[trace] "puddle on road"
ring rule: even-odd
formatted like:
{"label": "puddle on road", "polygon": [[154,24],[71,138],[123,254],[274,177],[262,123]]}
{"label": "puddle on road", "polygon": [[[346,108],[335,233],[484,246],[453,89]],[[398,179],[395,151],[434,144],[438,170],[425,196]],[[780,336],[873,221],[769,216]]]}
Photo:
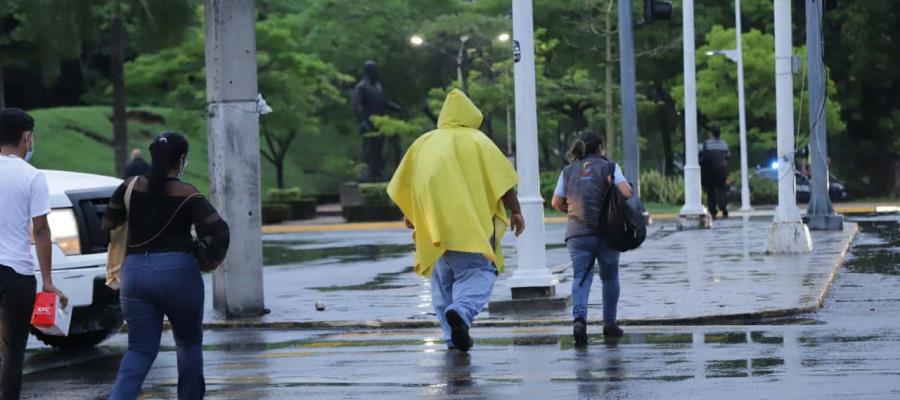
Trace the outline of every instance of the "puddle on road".
{"label": "puddle on road", "polygon": [[310,242],[290,242],[273,241],[264,243],[263,250],[264,265],[269,266],[292,264],[298,264],[331,259],[336,263],[368,261],[373,261],[390,258],[412,253],[414,249],[413,244],[358,245],[342,247],[329,247],[309,248]]}
{"label": "puddle on road", "polygon": [[402,285],[390,284],[402,276],[413,273],[414,267],[408,267],[398,272],[381,273],[377,274],[375,278],[367,282],[361,284],[340,286],[335,285],[324,287],[313,287],[311,289],[323,292],[350,291],[368,291],[394,289],[398,289],[408,287],[414,287],[419,285],[418,283],[411,285]]}
{"label": "puddle on road", "polygon": [[851,247],[844,266],[850,272],[875,274],[900,275],[900,215],[892,215],[888,216],[868,217],[861,217],[856,221],[859,225],[860,231]]}

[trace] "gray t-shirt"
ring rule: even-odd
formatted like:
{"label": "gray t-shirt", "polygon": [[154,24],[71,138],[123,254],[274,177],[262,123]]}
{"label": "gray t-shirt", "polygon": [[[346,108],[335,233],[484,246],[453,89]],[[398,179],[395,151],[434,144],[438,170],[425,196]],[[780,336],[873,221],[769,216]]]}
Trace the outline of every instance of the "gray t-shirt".
{"label": "gray t-shirt", "polygon": [[23,275],[34,275],[34,263],[31,248],[31,223],[33,218],[45,215],[50,213],[49,193],[46,179],[41,172],[20,158],[13,156],[0,156],[0,202],[3,208],[0,212],[0,264],[11,268],[17,273]]}

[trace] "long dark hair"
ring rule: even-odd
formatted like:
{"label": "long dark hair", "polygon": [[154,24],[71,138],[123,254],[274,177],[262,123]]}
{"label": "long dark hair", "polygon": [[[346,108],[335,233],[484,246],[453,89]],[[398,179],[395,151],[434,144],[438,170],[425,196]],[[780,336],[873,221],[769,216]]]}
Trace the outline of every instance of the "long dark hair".
{"label": "long dark hair", "polygon": [[152,166],[149,179],[148,194],[151,200],[157,199],[163,195],[165,184],[168,178],[169,170],[173,167],[177,166],[183,156],[187,154],[189,150],[189,145],[187,140],[182,134],[172,131],[164,131],[157,136],[150,146],[150,151],[152,158]]}
{"label": "long dark hair", "polygon": [[598,150],[603,146],[602,141],[598,134],[590,131],[587,131],[580,134],[578,138],[573,143],[568,156],[573,160],[580,160],[589,155],[597,154]]}

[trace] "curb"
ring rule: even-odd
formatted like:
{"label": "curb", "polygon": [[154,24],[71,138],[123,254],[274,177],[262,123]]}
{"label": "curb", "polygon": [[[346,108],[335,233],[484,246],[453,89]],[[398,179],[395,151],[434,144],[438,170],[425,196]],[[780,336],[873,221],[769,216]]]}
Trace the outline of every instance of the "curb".
{"label": "curb", "polygon": [[[278,234],[324,232],[406,229],[402,222],[396,222],[380,222],[307,225],[263,225],[262,234]],[[864,206],[835,206],[835,212],[841,214],[866,214],[900,212],[900,206],[882,205],[868,205]],[[663,221],[678,220],[678,213],[659,213],[651,214],[652,220]],[[568,219],[564,216],[544,217],[544,223],[565,223]],[[754,216],[774,216],[774,210],[758,210],[745,215]],[[744,213],[736,211],[732,213],[732,217],[743,217]]]}

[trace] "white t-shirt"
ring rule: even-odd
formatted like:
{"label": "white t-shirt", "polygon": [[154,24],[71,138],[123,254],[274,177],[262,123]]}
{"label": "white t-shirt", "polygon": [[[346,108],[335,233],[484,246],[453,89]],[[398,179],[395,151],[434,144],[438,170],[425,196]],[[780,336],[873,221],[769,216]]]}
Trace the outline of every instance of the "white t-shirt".
{"label": "white t-shirt", "polygon": [[0,155],[0,264],[11,268],[21,275],[34,275],[35,271],[31,248],[31,224],[32,218],[44,215],[50,214],[49,192],[46,179],[41,172],[23,160],[17,157]]}

